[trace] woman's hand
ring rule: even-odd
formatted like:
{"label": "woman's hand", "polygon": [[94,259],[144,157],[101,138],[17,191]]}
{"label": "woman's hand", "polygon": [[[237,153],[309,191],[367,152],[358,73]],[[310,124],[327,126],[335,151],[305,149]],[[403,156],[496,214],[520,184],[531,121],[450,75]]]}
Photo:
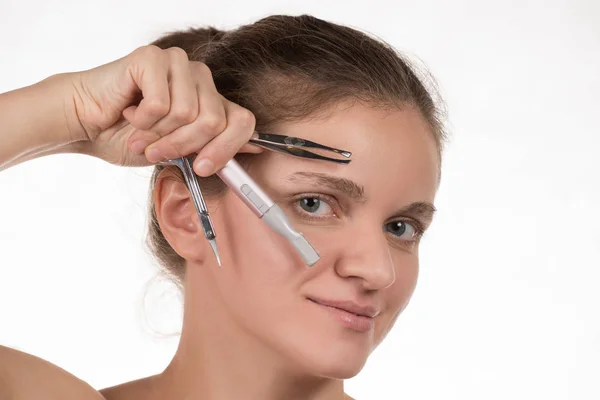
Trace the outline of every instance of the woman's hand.
{"label": "woman's hand", "polygon": [[77,117],[86,137],[82,143],[81,151],[114,164],[126,166],[145,166],[161,161],[199,153],[194,163],[194,170],[198,175],[207,176],[217,171],[238,152],[261,152],[260,148],[247,144],[255,129],[255,117],[250,111],[226,99],[217,92],[210,69],[203,63],[189,60],[184,50],[176,47],[163,50],[153,44],[138,48],[125,57],[93,69],[72,74],[72,82],[74,90],[73,101]]}

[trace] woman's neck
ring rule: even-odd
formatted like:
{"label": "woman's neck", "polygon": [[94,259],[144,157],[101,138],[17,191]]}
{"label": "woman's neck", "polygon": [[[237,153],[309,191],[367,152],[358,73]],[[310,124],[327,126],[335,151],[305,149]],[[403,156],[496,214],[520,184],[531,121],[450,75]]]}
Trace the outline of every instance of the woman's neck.
{"label": "woman's neck", "polygon": [[196,335],[183,333],[180,345],[170,365],[154,382],[156,392],[162,394],[160,398],[168,398],[173,400],[196,399],[227,400],[231,399],[290,400],[339,400],[348,399],[343,392],[343,381],[304,375],[284,365],[284,361],[258,341],[246,338],[233,338],[231,334],[225,333],[218,335],[205,331]]}
{"label": "woman's neck", "polygon": [[333,384],[324,380],[319,381],[292,377],[268,366],[260,359],[253,363],[248,359],[242,359],[238,357],[231,358],[230,353],[226,352],[221,359],[218,354],[211,357],[201,357],[192,363],[180,359],[176,356],[167,369],[155,383],[161,385],[159,392],[164,393],[161,397],[175,400],[194,399],[212,399],[216,400],[237,399],[278,400],[282,399],[299,400],[340,400],[344,399],[342,383]]}

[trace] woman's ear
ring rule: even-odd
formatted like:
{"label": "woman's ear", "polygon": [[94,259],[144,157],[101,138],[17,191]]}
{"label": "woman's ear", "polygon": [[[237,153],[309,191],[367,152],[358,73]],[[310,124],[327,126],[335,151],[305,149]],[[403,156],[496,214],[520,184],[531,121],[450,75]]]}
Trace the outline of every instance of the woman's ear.
{"label": "woman's ear", "polygon": [[166,167],[157,178],[153,193],[155,210],[160,229],[165,238],[178,255],[187,260],[200,262],[206,259],[209,245],[203,231],[193,202],[185,182]]}

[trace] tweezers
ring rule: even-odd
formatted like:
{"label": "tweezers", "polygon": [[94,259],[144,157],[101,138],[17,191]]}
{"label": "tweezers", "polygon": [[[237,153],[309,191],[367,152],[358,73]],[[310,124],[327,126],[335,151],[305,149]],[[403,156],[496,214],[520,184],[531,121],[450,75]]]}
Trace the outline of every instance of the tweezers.
{"label": "tweezers", "polygon": [[219,267],[221,263],[215,240],[216,236],[212,222],[197,179],[192,166],[188,157],[182,157],[161,162],[158,164],[165,165],[176,165],[181,170],[190,193],[206,237],[209,242],[217,260]]}
{"label": "tweezers", "polygon": [[[308,140],[296,137],[282,135],[269,133],[258,133],[250,139],[249,142],[261,147],[271,150],[289,154],[298,157],[311,159],[328,161],[345,164],[350,163],[351,152],[330,147]],[[313,148],[333,152],[346,157],[346,159],[337,159],[324,156],[305,150],[305,148]]]}
{"label": "tweezers", "polygon": [[[327,146],[308,140],[300,138],[270,133],[257,133],[248,141],[251,143],[269,150],[280,152],[297,157],[346,164],[350,162],[351,152]],[[181,170],[190,193],[206,237],[215,255],[218,264],[221,268],[221,263],[216,243],[216,234],[196,175],[193,170],[189,157],[190,156],[167,160],[157,164],[162,165],[175,165]],[[345,159],[333,158],[320,155],[304,149],[311,148],[332,152],[345,157]]]}

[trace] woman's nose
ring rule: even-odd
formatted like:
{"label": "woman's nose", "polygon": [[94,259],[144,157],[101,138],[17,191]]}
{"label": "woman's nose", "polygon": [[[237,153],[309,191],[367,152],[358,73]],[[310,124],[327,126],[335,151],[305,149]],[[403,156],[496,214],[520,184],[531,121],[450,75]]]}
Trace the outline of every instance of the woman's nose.
{"label": "woman's nose", "polygon": [[336,273],[340,276],[345,278],[354,277],[362,280],[362,285],[365,290],[379,290],[391,286],[395,280],[395,270],[392,258],[390,253],[388,241],[383,231],[374,229],[368,231],[359,229],[348,235],[345,244],[337,248],[339,252],[335,264]]}

